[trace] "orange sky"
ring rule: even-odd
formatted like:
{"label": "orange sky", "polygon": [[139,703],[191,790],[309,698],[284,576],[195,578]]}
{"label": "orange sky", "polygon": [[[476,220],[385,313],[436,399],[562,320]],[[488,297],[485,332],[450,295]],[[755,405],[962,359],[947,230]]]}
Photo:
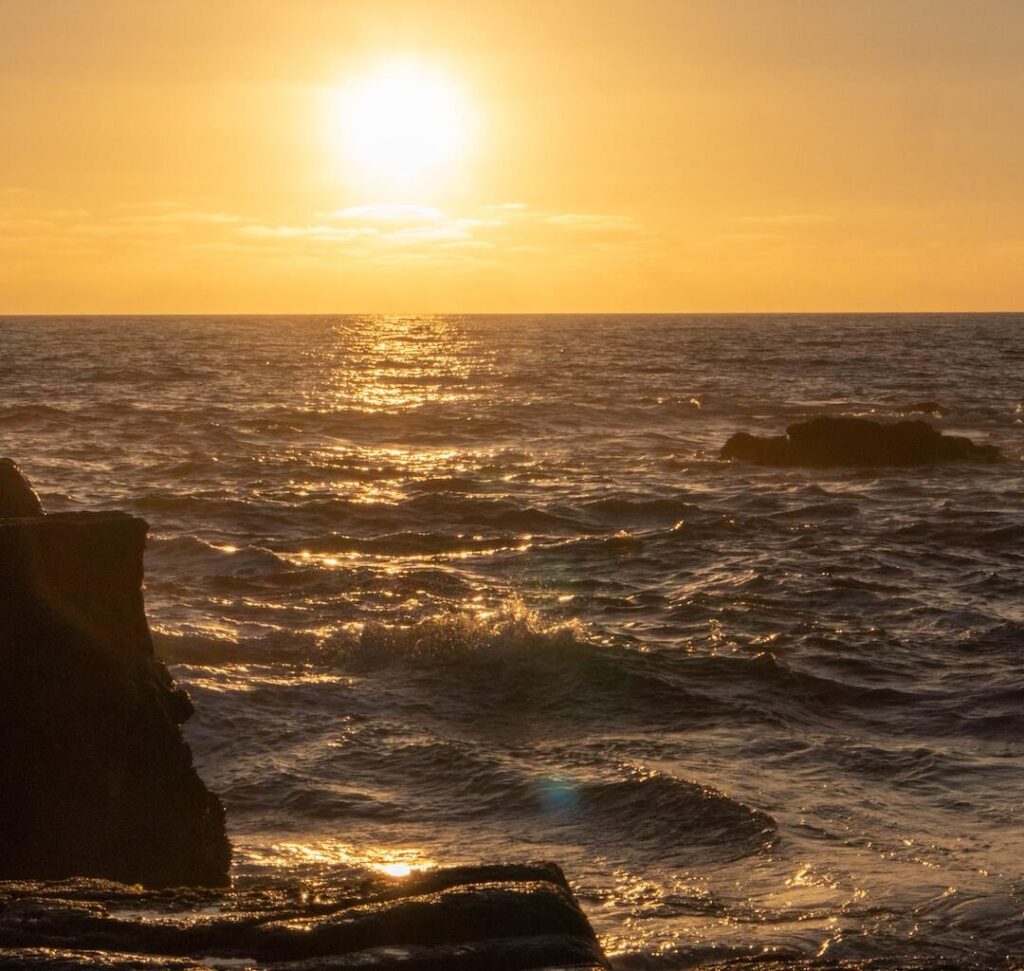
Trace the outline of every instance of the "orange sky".
{"label": "orange sky", "polygon": [[[0,313],[427,312],[1023,309],[1024,294],[1024,3],[1017,0],[506,0],[394,2],[371,0],[0,0]],[[351,97],[396,64],[441,91],[440,123],[431,106],[386,122],[397,127],[402,182],[378,145],[360,158],[347,120]],[[437,153],[431,140],[452,108],[458,134]],[[411,123],[420,141],[402,141]],[[379,100],[367,102],[373,126]]]}

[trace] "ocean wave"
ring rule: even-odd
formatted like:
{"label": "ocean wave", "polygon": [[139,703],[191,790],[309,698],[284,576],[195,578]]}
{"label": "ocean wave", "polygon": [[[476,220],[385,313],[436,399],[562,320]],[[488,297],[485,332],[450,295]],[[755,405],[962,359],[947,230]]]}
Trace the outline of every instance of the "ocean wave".
{"label": "ocean wave", "polygon": [[600,710],[624,723],[681,728],[702,719],[743,713],[756,721],[785,722],[796,715],[828,723],[840,717],[872,717],[924,703],[932,697],[890,686],[840,679],[787,666],[769,651],[752,656],[708,656],[665,650],[655,652],[613,641],[578,620],[549,621],[516,599],[496,610],[478,613],[467,611],[431,616],[405,626],[373,623],[335,635],[321,646],[349,671],[370,672],[398,668],[434,683],[458,684],[462,693],[455,707],[467,706],[474,719],[481,710],[497,720],[516,720],[524,707],[557,712],[559,720],[599,717]]}
{"label": "ocean wave", "polygon": [[615,854],[625,848],[632,854],[655,851],[661,860],[678,866],[728,862],[767,850],[776,838],[776,824],[769,814],[746,805],[710,787],[660,773],[634,769],[622,777],[582,778],[570,772],[555,771],[542,775],[504,770],[481,771],[471,763],[443,777],[448,793],[430,792],[430,805],[445,803],[442,818],[499,820],[514,833],[525,827],[543,828],[562,841],[601,847],[602,852]]}
{"label": "ocean wave", "polygon": [[1024,542],[1024,523],[1010,523],[993,527],[990,522],[981,520],[972,524],[957,524],[946,521],[925,520],[902,527],[897,530],[897,536],[901,539],[934,546],[943,551],[953,548],[990,549],[1006,546],[1017,547]]}
{"label": "ocean wave", "polygon": [[1020,772],[1011,760],[980,759],[965,752],[925,745],[901,746],[857,743],[849,739],[830,739],[818,745],[809,747],[800,755],[800,760],[810,765],[828,761],[846,772],[859,774],[869,779],[930,795],[950,795],[958,798],[969,786],[981,784],[990,789],[1011,793],[1016,789]]}
{"label": "ocean wave", "polygon": [[412,491],[423,493],[468,493],[489,491],[488,487],[480,480],[466,477],[452,476],[441,476],[416,480],[407,487]]}
{"label": "ocean wave", "polygon": [[614,523],[629,522],[647,522],[656,523],[673,522],[702,513],[699,507],[690,502],[679,499],[663,498],[639,498],[607,497],[579,504],[580,511],[592,519]]}
{"label": "ocean wave", "polygon": [[265,662],[274,660],[273,654],[268,652],[266,643],[258,641],[243,642],[225,633],[216,635],[206,631],[200,632],[179,628],[167,629],[155,624],[151,632],[156,654],[163,660],[171,664],[183,664],[212,667],[228,663]]}
{"label": "ocean wave", "polygon": [[166,536],[156,535],[149,538],[146,552],[147,564],[160,571],[180,570],[199,571],[206,576],[236,576],[241,577],[254,574],[274,573],[288,568],[286,562],[279,556],[266,548],[251,546],[240,548],[230,544],[217,545],[189,536]]}
{"label": "ocean wave", "polygon": [[479,524],[528,531],[578,531],[586,527],[570,516],[548,511],[512,498],[488,498],[448,493],[433,493],[414,497],[398,504],[401,513],[408,521],[423,517],[440,519],[448,523],[453,521],[465,524]]}
{"label": "ocean wave", "polygon": [[42,404],[26,404],[0,407],[0,423],[15,425],[39,421],[69,421],[76,417],[73,411],[54,406]]}
{"label": "ocean wave", "polygon": [[285,768],[278,766],[253,781],[250,774],[234,773],[221,790],[233,810],[262,816],[287,811],[309,821],[345,818],[434,825],[440,828],[469,824],[501,832],[514,841],[540,831],[558,842],[593,848],[603,853],[651,854],[679,866],[729,862],[768,850],[777,838],[777,824],[770,815],[710,787],[663,773],[627,766],[611,775],[607,768],[553,767],[545,773],[517,758],[489,753],[476,742],[421,736],[397,737],[368,718],[348,723],[342,746],[307,745]]}
{"label": "ocean wave", "polygon": [[547,623],[521,600],[513,599],[498,610],[464,611],[427,617],[407,626],[366,623],[356,631],[341,631],[333,639],[330,647],[347,661],[360,667],[375,668],[411,663],[419,667],[450,667],[469,663],[485,665],[574,661],[593,656],[594,647],[585,625],[576,620]]}
{"label": "ocean wave", "polygon": [[[581,811],[587,814],[589,824],[604,828],[616,826],[628,832],[631,843],[652,844],[668,859],[679,861],[681,857],[699,857],[706,862],[732,860],[768,849],[775,840],[776,824],[770,815],[741,803],[710,787],[651,772],[637,772],[627,779],[586,787],[580,797]],[[564,796],[556,787],[554,798],[556,802]]]}
{"label": "ocean wave", "polygon": [[93,383],[108,384],[129,384],[133,385],[190,381],[197,379],[200,375],[179,365],[164,364],[157,368],[94,367],[80,374],[79,379],[85,384]]}
{"label": "ocean wave", "polygon": [[396,533],[388,533],[367,538],[340,534],[335,534],[302,540],[299,545],[305,550],[318,553],[357,553],[375,556],[416,556],[510,549],[518,545],[521,541],[516,533],[498,533],[490,535],[467,535],[463,533],[423,532],[403,531]]}
{"label": "ocean wave", "polygon": [[[485,730],[509,728],[524,732],[555,733],[573,724],[578,728],[609,717],[644,726],[690,724],[720,705],[695,697],[673,673],[673,664],[623,643],[614,643],[578,620],[549,620],[514,597],[495,609],[474,611],[463,609],[428,615],[410,623],[369,622],[348,624],[323,636],[295,638],[289,643],[272,636],[264,646],[211,644],[212,657],[278,657],[278,663],[303,663],[369,679],[382,685],[397,677],[404,686],[402,704],[430,707]],[[173,642],[166,645],[172,656],[202,661],[204,646]],[[528,712],[543,713],[547,722],[522,721]]]}
{"label": "ocean wave", "polygon": [[525,711],[545,711],[560,726],[614,717],[621,724],[682,728],[707,718],[727,718],[742,713],[754,722],[781,723],[796,717],[829,724],[839,719],[877,717],[938,702],[945,696],[872,683],[877,673],[869,663],[845,666],[862,679],[840,678],[787,665],[771,652],[714,656],[668,649],[654,651],[614,638],[577,619],[550,619],[513,597],[494,609],[459,609],[423,616],[409,623],[375,621],[348,623],[325,633],[272,631],[261,637],[243,638],[203,632],[159,631],[156,637],[157,651],[171,662],[204,665],[263,663],[307,665],[368,677],[403,676],[409,704],[427,702],[475,723],[486,717],[496,724],[516,724]]}

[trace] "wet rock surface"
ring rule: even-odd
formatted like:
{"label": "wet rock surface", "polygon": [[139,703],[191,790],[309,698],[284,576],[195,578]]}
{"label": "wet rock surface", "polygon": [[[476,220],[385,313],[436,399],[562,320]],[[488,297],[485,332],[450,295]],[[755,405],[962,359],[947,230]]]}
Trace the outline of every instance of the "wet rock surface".
{"label": "wet rock surface", "polygon": [[467,867],[429,872],[398,881],[376,878],[318,887],[260,888],[235,891],[151,891],[98,880],[0,883],[0,968],[119,969],[169,968],[192,971],[230,967],[298,971],[333,968],[426,971],[491,969],[497,971],[549,968],[607,968],[606,960],[560,869],[552,864]]}
{"label": "wet rock surface", "polygon": [[142,584],[146,522],[121,513],[26,514],[30,498],[13,483],[9,465],[0,470],[6,512],[19,511],[19,518],[0,518],[0,720],[0,879],[98,876],[155,886],[227,884],[230,855],[221,803],[200,781],[178,728],[193,712],[187,695],[176,688],[164,664],[155,656],[143,605]]}
{"label": "wet rock surface", "polygon": [[819,417],[790,425],[783,436],[760,437],[741,432],[730,437],[721,450],[720,458],[737,459],[765,466],[820,468],[838,466],[879,467],[889,466],[903,467],[953,462],[994,463],[1002,460],[1002,454],[996,446],[975,443],[965,437],[943,434],[926,422],[918,420],[884,424],[867,419],[843,417]]}

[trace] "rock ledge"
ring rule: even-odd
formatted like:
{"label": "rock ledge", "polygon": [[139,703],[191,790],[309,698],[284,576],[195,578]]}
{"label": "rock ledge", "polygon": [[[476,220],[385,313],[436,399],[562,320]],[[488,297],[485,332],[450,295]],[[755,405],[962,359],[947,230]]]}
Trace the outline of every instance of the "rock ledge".
{"label": "rock ledge", "polygon": [[381,879],[324,887],[233,891],[150,892],[102,881],[0,883],[0,969],[140,971],[151,968],[206,971],[225,966],[293,971],[370,971],[525,971],[529,969],[608,969],[608,964],[560,869],[552,863],[499,865],[431,871],[395,882]]}

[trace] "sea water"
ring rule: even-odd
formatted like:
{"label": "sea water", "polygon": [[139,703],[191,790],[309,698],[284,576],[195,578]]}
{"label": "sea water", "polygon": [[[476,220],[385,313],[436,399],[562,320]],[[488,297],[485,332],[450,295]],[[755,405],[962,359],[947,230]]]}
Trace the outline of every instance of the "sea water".
{"label": "sea water", "polygon": [[[0,450],[22,463],[50,511],[122,508],[150,522],[145,594],[156,646],[198,709],[185,730],[203,777],[225,800],[239,883],[328,881],[369,868],[399,877],[418,868],[474,861],[549,859],[561,862],[618,969],[673,968],[741,956],[999,963],[1024,956],[1024,534],[1024,315],[707,316],[0,318]],[[817,414],[916,419],[1002,447],[1006,464],[905,469],[776,470],[719,461],[718,448],[734,430],[780,434],[788,423]]]}

